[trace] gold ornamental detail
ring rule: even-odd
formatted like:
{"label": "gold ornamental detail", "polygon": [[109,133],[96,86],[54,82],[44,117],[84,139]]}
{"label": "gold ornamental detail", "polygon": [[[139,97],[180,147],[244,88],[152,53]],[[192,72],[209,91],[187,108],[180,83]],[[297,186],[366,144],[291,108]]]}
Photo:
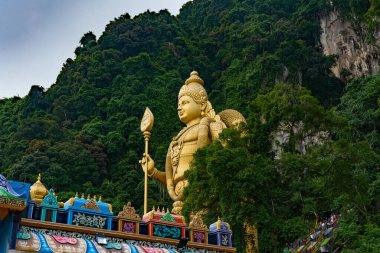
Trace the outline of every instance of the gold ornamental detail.
{"label": "gold ornamental detail", "polygon": [[90,201],[84,204],[81,208],[93,210],[97,210],[100,211],[100,209],[98,205],[96,203],[94,199],[91,199]]}
{"label": "gold ornamental detail", "polygon": [[205,225],[203,221],[201,216],[199,214],[195,214],[191,216],[191,220],[189,226],[189,228],[198,229],[207,229],[207,225]]}
{"label": "gold ornamental detail", "polygon": [[131,202],[128,202],[127,205],[124,205],[123,210],[124,211],[119,212],[118,217],[119,218],[132,219],[136,219],[136,218],[140,219],[140,216],[137,214],[136,213],[135,208],[131,206]]}

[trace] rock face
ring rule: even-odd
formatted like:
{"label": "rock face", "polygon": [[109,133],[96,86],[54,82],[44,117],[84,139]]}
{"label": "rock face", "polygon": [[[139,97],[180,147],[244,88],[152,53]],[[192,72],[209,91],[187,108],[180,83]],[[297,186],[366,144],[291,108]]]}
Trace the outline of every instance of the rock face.
{"label": "rock face", "polygon": [[[273,132],[271,137],[272,146],[271,151],[274,156],[274,159],[280,159],[282,155],[284,150],[283,145],[289,143],[290,137],[292,135],[300,135],[304,128],[304,124],[301,120],[301,122],[281,122],[276,132]],[[325,131],[319,131],[315,132],[310,131],[302,133],[302,137],[298,141],[294,143],[294,148],[301,154],[306,154],[309,147],[313,146],[317,146],[323,144],[326,140],[330,138],[330,134]]]}
{"label": "rock face", "polygon": [[[355,77],[372,74],[376,73],[379,69],[380,50],[377,46],[366,43],[365,40],[366,31],[363,25],[359,28],[355,27],[352,23],[345,19],[340,17],[337,12],[331,12],[320,19],[320,23],[322,31],[320,39],[323,49],[324,55],[337,55],[337,59],[336,63],[331,69],[335,76],[345,81],[347,81]],[[380,46],[380,38],[376,36],[376,44]]]}

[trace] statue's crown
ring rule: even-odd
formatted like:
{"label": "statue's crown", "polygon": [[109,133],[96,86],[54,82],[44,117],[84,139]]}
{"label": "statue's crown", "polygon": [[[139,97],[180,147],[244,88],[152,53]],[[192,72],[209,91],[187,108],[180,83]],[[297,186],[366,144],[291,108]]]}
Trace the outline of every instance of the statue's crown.
{"label": "statue's crown", "polygon": [[191,83],[198,83],[202,85],[204,85],[204,81],[200,78],[197,71],[192,71],[189,78],[185,81],[185,85],[187,85]]}
{"label": "statue's crown", "polygon": [[178,95],[178,99],[182,98],[181,97],[186,95],[191,97],[195,102],[200,103],[204,103],[208,101],[208,98],[207,93],[204,87],[203,88],[204,82],[198,75],[198,72],[194,71],[192,71],[189,78],[185,81],[185,83],[181,88]]}

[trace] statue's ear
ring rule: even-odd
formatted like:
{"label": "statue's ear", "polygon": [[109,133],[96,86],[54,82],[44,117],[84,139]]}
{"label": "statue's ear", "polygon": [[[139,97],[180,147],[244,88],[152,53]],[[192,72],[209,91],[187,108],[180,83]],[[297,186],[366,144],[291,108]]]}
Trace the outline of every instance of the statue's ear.
{"label": "statue's ear", "polygon": [[201,105],[201,110],[204,111],[205,111],[207,104],[206,102],[202,102]]}

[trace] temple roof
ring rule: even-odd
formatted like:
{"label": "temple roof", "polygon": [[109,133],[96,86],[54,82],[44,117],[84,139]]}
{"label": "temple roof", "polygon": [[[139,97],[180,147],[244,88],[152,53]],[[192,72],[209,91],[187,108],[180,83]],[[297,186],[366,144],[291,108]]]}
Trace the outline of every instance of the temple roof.
{"label": "temple roof", "polygon": [[113,207],[109,204],[101,201],[102,200],[96,201],[96,195],[92,198],[88,197],[89,198],[85,199],[84,200],[83,195],[80,199],[76,194],[76,197],[74,197],[65,202],[64,207],[65,210],[73,209],[78,210],[90,211],[95,213],[99,213],[109,215],[113,215],[112,208]]}
{"label": "temple roof", "polygon": [[222,221],[218,216],[218,221],[217,221],[210,225],[209,230],[213,232],[218,231],[220,231],[231,232],[230,227],[230,225],[226,222]]}

